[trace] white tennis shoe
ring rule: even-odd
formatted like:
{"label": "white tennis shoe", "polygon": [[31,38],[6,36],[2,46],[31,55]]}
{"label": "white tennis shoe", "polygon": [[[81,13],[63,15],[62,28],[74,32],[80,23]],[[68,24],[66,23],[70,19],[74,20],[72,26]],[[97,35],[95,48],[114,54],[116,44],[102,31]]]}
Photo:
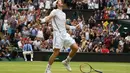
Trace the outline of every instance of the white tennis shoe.
{"label": "white tennis shoe", "polygon": [[69,62],[68,62],[64,60],[63,59],[62,63],[66,68],[67,70],[71,72],[72,70],[70,66]]}
{"label": "white tennis shoe", "polygon": [[52,73],[50,69],[46,69],[45,73]]}

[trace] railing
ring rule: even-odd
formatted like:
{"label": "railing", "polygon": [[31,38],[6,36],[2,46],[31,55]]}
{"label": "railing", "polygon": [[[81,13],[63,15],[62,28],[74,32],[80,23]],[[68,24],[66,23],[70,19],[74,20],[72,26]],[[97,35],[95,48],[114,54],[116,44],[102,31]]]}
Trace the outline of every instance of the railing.
{"label": "railing", "polygon": [[[130,53],[123,53],[119,54],[113,53],[108,54],[96,53],[78,53],[73,57],[72,61],[84,61],[99,62],[130,62]],[[34,60],[37,61],[47,61],[52,53],[53,52],[34,52]],[[65,59],[67,57],[68,53],[66,52],[61,52],[60,54],[56,59],[57,61],[61,61]],[[22,56],[22,52],[18,52],[19,56],[23,57]]]}

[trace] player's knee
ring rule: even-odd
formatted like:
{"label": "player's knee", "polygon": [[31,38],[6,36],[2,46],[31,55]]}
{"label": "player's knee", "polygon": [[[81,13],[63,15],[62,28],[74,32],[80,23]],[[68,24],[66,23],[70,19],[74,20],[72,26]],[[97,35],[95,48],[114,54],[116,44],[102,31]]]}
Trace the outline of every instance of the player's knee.
{"label": "player's knee", "polygon": [[79,48],[77,44],[76,43],[72,45],[71,48],[73,50],[78,51]]}
{"label": "player's knee", "polygon": [[58,56],[60,51],[59,49],[54,49],[53,55],[54,54],[56,56]]}

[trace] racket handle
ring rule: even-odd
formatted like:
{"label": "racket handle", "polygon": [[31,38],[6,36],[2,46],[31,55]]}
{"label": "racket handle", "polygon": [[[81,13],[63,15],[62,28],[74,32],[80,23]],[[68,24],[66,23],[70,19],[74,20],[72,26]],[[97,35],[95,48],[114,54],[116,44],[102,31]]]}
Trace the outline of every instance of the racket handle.
{"label": "racket handle", "polygon": [[95,71],[99,73],[103,73],[103,72],[96,70]]}

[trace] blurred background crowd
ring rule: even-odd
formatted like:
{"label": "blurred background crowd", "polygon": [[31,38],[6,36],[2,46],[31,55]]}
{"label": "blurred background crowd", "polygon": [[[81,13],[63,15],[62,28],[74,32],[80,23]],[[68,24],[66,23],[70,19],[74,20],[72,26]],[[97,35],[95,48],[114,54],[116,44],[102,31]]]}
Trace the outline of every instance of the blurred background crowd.
{"label": "blurred background crowd", "polygon": [[[97,23],[97,20],[106,19],[129,19],[130,9],[130,4],[129,0],[64,0],[65,6],[65,8],[72,9],[94,9],[95,11],[93,15],[86,21],[84,20],[84,16],[82,15],[78,16],[78,18],[74,18],[72,19],[68,18],[66,23],[69,25],[73,25],[74,26],[79,24],[81,26],[80,27],[74,30],[68,31],[71,35],[76,41],[80,48],[78,52],[86,52],[107,53],[126,53],[130,52],[130,32],[128,32],[126,36],[121,36],[119,31],[118,30],[120,29],[121,25],[116,23],[112,21],[102,21],[99,23]],[[49,10],[53,8],[53,0],[4,0],[4,2],[0,1],[0,14],[1,12],[0,28],[3,35],[3,36],[0,37],[0,56],[4,55],[8,57],[8,55],[10,52],[10,45],[12,49],[12,47],[16,47],[17,50],[22,50],[24,45],[27,43],[32,45],[33,49],[33,51],[40,51],[51,52],[53,51],[52,47],[53,41],[53,34],[52,36],[53,30],[51,24],[52,23],[41,24],[39,19],[44,17],[47,13],[48,15]],[[64,48],[60,51],[63,52],[69,52],[71,48]]]}

